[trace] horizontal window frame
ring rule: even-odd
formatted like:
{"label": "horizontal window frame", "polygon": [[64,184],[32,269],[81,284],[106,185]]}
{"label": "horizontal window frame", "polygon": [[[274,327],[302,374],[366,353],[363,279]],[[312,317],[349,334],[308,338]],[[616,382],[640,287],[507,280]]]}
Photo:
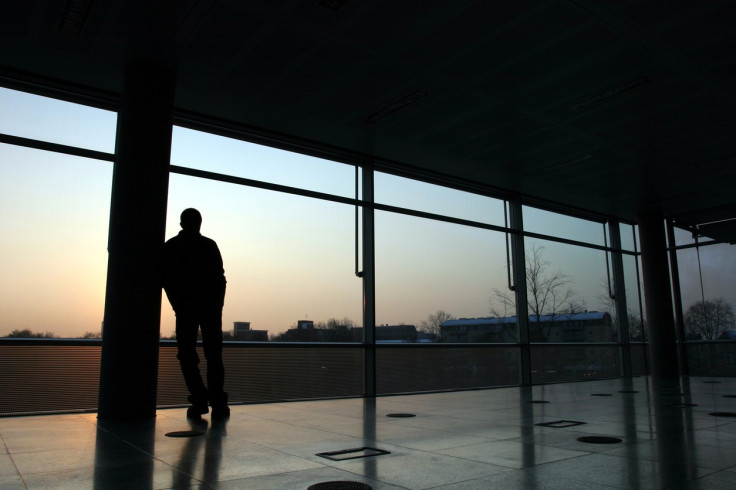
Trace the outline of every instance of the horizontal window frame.
{"label": "horizontal window frame", "polygon": [[16,146],[46,151],[91,159],[105,161],[114,163],[116,158],[114,154],[93,150],[39,140],[0,133],[0,143]]}

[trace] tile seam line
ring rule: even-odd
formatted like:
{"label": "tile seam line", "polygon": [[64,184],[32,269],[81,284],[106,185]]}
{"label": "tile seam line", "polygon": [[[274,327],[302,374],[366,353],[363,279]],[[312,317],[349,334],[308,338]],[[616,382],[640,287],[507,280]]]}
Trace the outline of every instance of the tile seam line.
{"label": "tile seam line", "polygon": [[1,433],[0,434],[0,440],[5,448],[7,452],[8,457],[9,457],[18,476],[24,488],[28,490],[28,486],[25,481],[25,480],[16,463],[12,453],[10,451]]}
{"label": "tile seam line", "polygon": [[182,471],[179,467],[165,461],[151,453],[142,449],[131,442],[104,428],[97,425],[97,430],[101,430],[116,439],[151,458],[152,461],[156,461],[167,466],[176,472],[181,473],[191,478],[193,482],[197,482],[201,485],[208,485],[209,483],[201,480],[193,475]]}

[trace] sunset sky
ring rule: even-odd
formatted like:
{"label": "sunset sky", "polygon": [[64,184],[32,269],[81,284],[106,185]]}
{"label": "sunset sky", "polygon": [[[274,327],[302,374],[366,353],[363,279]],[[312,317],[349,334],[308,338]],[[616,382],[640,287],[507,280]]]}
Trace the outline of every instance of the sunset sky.
{"label": "sunset sky", "polygon": [[[281,333],[302,319],[325,321],[331,318],[349,318],[359,325],[362,321],[362,282],[355,275],[355,211],[353,206],[173,174],[170,178],[166,239],[178,233],[179,212],[188,207],[198,208],[203,216],[202,233],[216,240],[222,252],[228,284],[223,328],[231,330],[233,321],[251,321],[252,328]],[[68,338],[99,330],[103,318],[112,163],[0,144],[0,336],[24,328]],[[439,309],[467,318],[489,315],[494,291],[507,289],[505,236],[500,233],[379,211],[376,215],[377,324],[417,324]],[[175,127],[172,145],[172,164],[254,179],[347,197],[354,197],[355,167]],[[114,153],[116,114],[0,88],[0,132],[107,152]],[[503,226],[503,201],[455,191],[377,173],[375,180],[377,202]],[[590,310],[600,309],[606,274],[604,253],[538,240],[527,240],[527,245],[543,246],[552,271],[568,274],[572,287]],[[722,297],[736,306],[733,250],[725,245],[700,250],[706,297]],[[530,231],[553,234],[564,228],[563,237],[603,245],[602,226],[525,207],[524,223]],[[690,251],[680,256],[685,307],[701,298],[696,255]],[[173,334],[173,314],[163,295],[161,335]]]}

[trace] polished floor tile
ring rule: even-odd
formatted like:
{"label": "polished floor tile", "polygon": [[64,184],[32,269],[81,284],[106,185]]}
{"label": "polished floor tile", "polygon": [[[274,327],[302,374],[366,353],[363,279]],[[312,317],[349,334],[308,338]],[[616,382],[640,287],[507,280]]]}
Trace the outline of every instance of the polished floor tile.
{"label": "polished floor tile", "polygon": [[534,444],[509,441],[497,441],[488,443],[478,444],[439,451],[439,453],[460,458],[489,463],[506,467],[518,469],[561,460],[583,456],[588,453],[584,452]]}
{"label": "polished floor tile", "polygon": [[[207,416],[198,424],[187,420],[184,409],[160,410],[154,420],[123,423],[97,420],[94,413],[0,418],[0,489],[172,489],[176,488],[261,489],[306,489],[312,484],[329,481],[356,481],[377,489],[482,489],[489,488],[576,489],[736,489],[736,418],[717,416],[713,412],[736,412],[736,399],[722,396],[736,393],[736,379],[721,378],[717,384],[706,379],[684,378],[680,386],[654,390],[648,378],[386,397],[373,400],[349,399],[233,406],[230,420],[213,424]],[[365,448],[382,449],[386,454],[350,459],[361,452],[344,453],[336,460],[323,457],[322,453]],[[592,444],[578,439],[588,436],[616,437],[607,444]]]}

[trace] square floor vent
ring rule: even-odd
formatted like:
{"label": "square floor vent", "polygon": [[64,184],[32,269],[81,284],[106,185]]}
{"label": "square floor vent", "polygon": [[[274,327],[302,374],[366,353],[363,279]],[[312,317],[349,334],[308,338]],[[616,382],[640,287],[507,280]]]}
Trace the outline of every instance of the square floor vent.
{"label": "square floor vent", "polygon": [[389,450],[387,451],[369,447],[362,447],[358,448],[354,448],[334,451],[319,453],[315,455],[335,461],[341,461],[362,458],[390,454]]}
{"label": "square floor vent", "polygon": [[556,428],[563,428],[586,424],[585,422],[565,420],[560,420],[556,421],[542,423],[538,423],[534,425],[540,426]]}

